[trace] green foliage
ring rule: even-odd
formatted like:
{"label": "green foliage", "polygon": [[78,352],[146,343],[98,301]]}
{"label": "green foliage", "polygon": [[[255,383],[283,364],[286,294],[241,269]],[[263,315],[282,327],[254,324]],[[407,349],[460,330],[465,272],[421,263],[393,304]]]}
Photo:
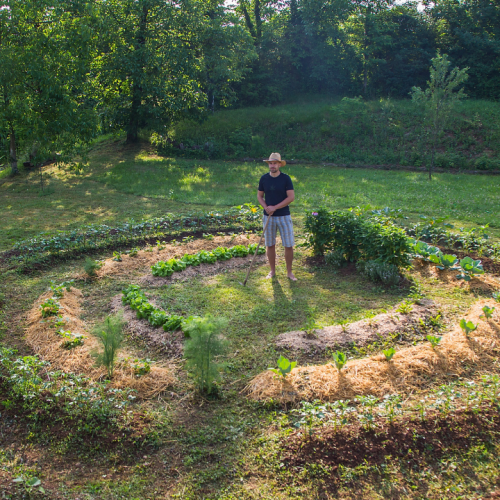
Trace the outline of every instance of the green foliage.
{"label": "green foliage", "polygon": [[65,331],[61,329],[56,333],[60,336],[66,340],[60,345],[64,349],[70,350],[79,346],[84,345],[84,341],[87,337],[80,334],[74,334],[70,331]]}
{"label": "green foliage", "polygon": [[336,351],[336,352],[332,354],[333,360],[337,369],[338,369],[339,373],[340,373],[342,369],[345,365],[347,362],[347,357],[345,353],[338,351]]}
{"label": "green foliage", "polygon": [[436,267],[441,270],[456,270],[457,268],[456,266],[458,262],[458,257],[457,259],[456,255],[444,254],[440,253],[439,256],[439,264],[441,264]]}
{"label": "green foliage", "polygon": [[223,355],[226,351],[226,342],[220,338],[220,330],[227,325],[227,321],[223,318],[216,318],[212,316],[207,316],[203,318],[194,317],[187,321],[183,328],[188,337],[185,343],[184,352],[184,356],[187,362],[187,368],[193,376],[197,387],[200,392],[211,393],[215,382],[219,380],[220,376],[220,369],[224,365],[215,361],[217,357]]}
{"label": "green foliage", "polygon": [[482,308],[484,315],[484,316],[487,320],[488,319],[492,318],[492,316],[495,310],[495,307],[490,307],[486,305]]}
{"label": "green foliage", "polygon": [[138,377],[143,376],[147,374],[151,371],[151,360],[147,359],[142,361],[137,360],[136,358],[134,365],[133,363],[133,368],[134,374]]}
{"label": "green foliage", "polygon": [[374,261],[398,267],[407,267],[409,263],[409,253],[410,247],[404,230],[396,226],[391,219],[378,213],[371,213],[357,208],[344,211],[337,210],[332,212],[322,209],[317,212],[307,213],[305,222],[306,234],[306,241],[305,246],[313,249],[314,254],[323,254],[327,250],[335,250],[348,262],[365,261]]}
{"label": "green foliage", "polygon": [[131,257],[135,257],[137,256],[140,249],[137,247],[133,247],[128,253],[129,256]]}
{"label": "green foliage", "polygon": [[291,362],[286,358],[281,355],[280,356],[277,361],[278,368],[267,368],[271,371],[280,376],[285,380],[287,376],[297,364],[297,361]]}
{"label": "green foliage", "polygon": [[412,303],[409,301],[403,301],[398,307],[396,310],[396,312],[400,312],[402,314],[406,314],[410,313],[413,309]]}
{"label": "green foliage", "polygon": [[493,292],[492,295],[493,299],[497,302],[500,302],[500,292]]}
{"label": "green foliage", "polygon": [[388,286],[393,286],[398,284],[400,280],[400,275],[398,267],[394,265],[382,262],[371,260],[367,261],[358,261],[357,267],[360,272],[368,277],[371,281],[375,282],[379,281]]}
{"label": "green foliage", "polygon": [[427,335],[426,338],[431,344],[431,345],[433,349],[438,346],[441,341],[442,337],[438,336],[431,335]]}
{"label": "green foliage", "polygon": [[341,249],[336,249],[338,250],[329,251],[325,253],[325,260],[326,264],[334,268],[340,268],[345,262],[345,260]]}
{"label": "green foliage", "polygon": [[103,263],[97,261],[90,258],[91,257],[86,257],[85,259],[84,266],[84,270],[86,274],[90,277],[92,277],[96,276],[96,272],[102,267]]}
{"label": "green foliage", "polygon": [[424,128],[425,126],[425,134],[423,138],[425,147],[430,149],[430,157],[428,164],[429,179],[431,179],[434,167],[438,136],[444,132],[445,125],[451,111],[456,102],[466,97],[463,88],[459,88],[468,78],[467,72],[469,68],[465,68],[460,71],[457,67],[448,72],[451,63],[446,55],[439,54],[432,61],[432,65],[430,69],[430,81],[427,82],[427,88],[424,92],[418,87],[412,87],[412,100],[418,105],[422,106],[425,111]]}
{"label": "green foliage", "polygon": [[460,268],[461,272],[456,277],[459,279],[463,279],[466,281],[470,281],[472,277],[485,273],[480,260],[475,260],[468,256],[466,257],[460,260]]}
{"label": "green foliage", "polygon": [[170,315],[167,320],[163,326],[164,331],[168,332],[169,331],[174,331],[180,329],[183,324],[184,319],[182,316],[176,315]]}
{"label": "green foliage", "polygon": [[60,304],[54,299],[53,298],[49,298],[44,301],[40,306],[41,314],[43,318],[45,318],[51,316],[55,316],[57,315],[60,308]]}
{"label": "green foliage", "polygon": [[465,319],[461,319],[460,323],[459,323],[461,328],[465,333],[467,335],[477,329],[478,325],[473,324],[472,321],[466,321]]}
{"label": "green foliage", "polygon": [[308,436],[312,437],[313,427],[319,425],[326,415],[326,406],[316,399],[313,403],[307,402],[301,402],[301,408],[292,410],[292,413],[298,416],[297,420],[294,424],[295,427],[305,427],[307,431]]}
{"label": "green foliage", "polygon": [[120,262],[122,262],[122,256],[121,252],[117,251],[114,251],[113,254],[113,261]]}
{"label": "green foliage", "polygon": [[169,318],[167,314],[163,311],[157,309],[153,309],[149,315],[148,320],[151,325],[155,327],[160,327],[164,325],[167,321]]}
{"label": "green foliage", "polygon": [[41,480],[36,477],[31,477],[31,478],[23,476],[17,476],[13,481],[13,483],[18,484],[23,486],[25,490],[29,495],[33,494],[35,489],[43,495],[45,495],[45,491],[41,484]]}
{"label": "green foliage", "polygon": [[395,353],[396,352],[394,348],[390,348],[382,351],[387,361],[391,361],[391,360]]}
{"label": "green foliage", "polygon": [[112,380],[113,373],[118,351],[120,348],[123,341],[123,333],[124,321],[122,315],[118,314],[106,317],[104,321],[96,325],[93,330],[93,333],[101,343],[102,351],[93,353],[96,361],[96,366],[105,366],[107,370],[108,378]]}

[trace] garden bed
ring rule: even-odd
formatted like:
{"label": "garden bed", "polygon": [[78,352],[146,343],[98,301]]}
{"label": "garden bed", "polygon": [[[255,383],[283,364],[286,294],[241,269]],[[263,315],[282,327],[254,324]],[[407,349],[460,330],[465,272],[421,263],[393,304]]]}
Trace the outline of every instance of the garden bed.
{"label": "garden bed", "polygon": [[435,302],[428,300],[421,300],[419,304],[411,305],[412,310],[405,313],[396,311],[399,306],[395,306],[393,310],[386,313],[379,314],[371,318],[358,321],[344,326],[338,325],[329,326],[319,329],[313,329],[309,332],[305,331],[291,331],[279,335],[276,340],[276,346],[293,350],[312,351],[321,352],[327,349],[345,348],[354,345],[361,347],[365,346],[371,342],[384,339],[391,335],[401,334],[422,330],[422,323],[426,323],[428,319],[437,314],[437,308]]}

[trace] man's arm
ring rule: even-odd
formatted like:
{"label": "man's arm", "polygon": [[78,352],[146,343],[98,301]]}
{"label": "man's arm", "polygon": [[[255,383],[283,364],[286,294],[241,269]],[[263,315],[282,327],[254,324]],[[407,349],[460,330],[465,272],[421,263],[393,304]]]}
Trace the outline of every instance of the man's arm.
{"label": "man's arm", "polygon": [[264,199],[264,191],[262,191],[258,190],[257,194],[257,198],[259,203],[264,209],[268,215],[272,215],[273,212],[274,214],[275,209],[273,210],[269,210],[269,208]]}

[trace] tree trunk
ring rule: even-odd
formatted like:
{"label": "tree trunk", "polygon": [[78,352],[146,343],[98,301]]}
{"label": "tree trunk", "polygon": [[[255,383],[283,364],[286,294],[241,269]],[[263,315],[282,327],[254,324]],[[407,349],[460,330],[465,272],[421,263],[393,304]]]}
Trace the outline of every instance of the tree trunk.
{"label": "tree trunk", "polygon": [[11,170],[11,175],[17,175],[19,172],[18,168],[18,164],[16,150],[16,146],[15,133],[12,125],[10,125],[10,146],[9,151]]}

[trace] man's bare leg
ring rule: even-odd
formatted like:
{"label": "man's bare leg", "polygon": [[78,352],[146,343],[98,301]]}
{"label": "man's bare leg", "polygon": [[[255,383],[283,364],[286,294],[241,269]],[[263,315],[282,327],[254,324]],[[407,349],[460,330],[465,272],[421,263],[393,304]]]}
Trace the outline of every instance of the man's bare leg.
{"label": "man's bare leg", "polygon": [[294,252],[293,247],[285,247],[285,259],[287,271],[287,277],[293,281],[297,281],[297,279],[294,275],[292,271],[292,265]]}
{"label": "man's bare leg", "polygon": [[276,258],[276,254],[275,245],[271,246],[266,247],[266,253],[270,268],[270,271],[266,277],[267,278],[272,278],[276,273],[275,274]]}

